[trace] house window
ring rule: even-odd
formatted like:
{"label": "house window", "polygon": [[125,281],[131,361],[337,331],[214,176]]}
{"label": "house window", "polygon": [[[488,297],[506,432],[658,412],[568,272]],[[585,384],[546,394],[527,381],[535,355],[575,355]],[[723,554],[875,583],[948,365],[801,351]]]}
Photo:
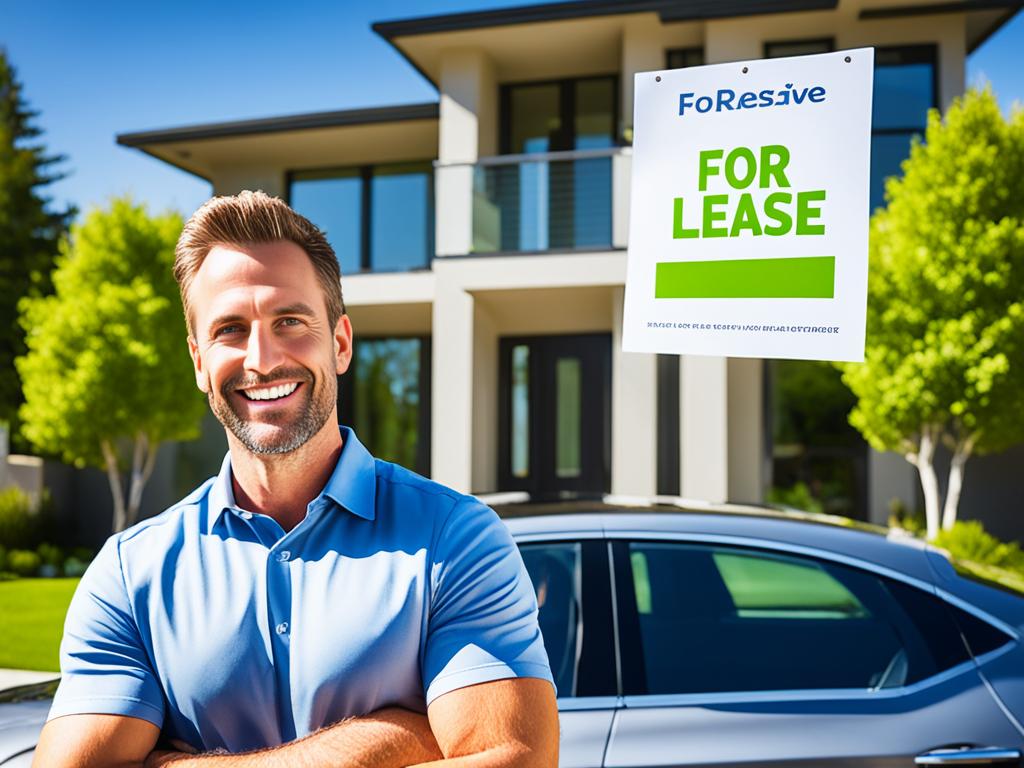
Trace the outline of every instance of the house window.
{"label": "house window", "polygon": [[364,271],[400,271],[427,267],[433,254],[433,196],[432,169],[429,161],[332,170],[297,171],[289,174],[288,192],[291,206],[323,230],[336,253],[343,275]]}
{"label": "house window", "polygon": [[383,338],[360,338],[355,345],[353,359],[349,369],[339,380],[338,400],[340,422],[353,427],[360,440],[374,456],[397,463],[425,475],[430,472],[430,343],[427,337],[387,337]]}
{"label": "house window", "polygon": [[501,92],[501,153],[516,154],[614,147],[617,119],[617,78],[613,75],[545,82],[503,85]]}
{"label": "house window", "polygon": [[704,50],[701,46],[686,48],[670,49],[666,51],[666,69],[676,69],[705,65]]}
{"label": "house window", "polygon": [[797,56],[817,54],[830,52],[834,50],[834,42],[831,38],[768,42],[764,43],[764,58],[773,58]]}
{"label": "house window", "polygon": [[904,47],[876,48],[875,55],[872,124],[870,203],[872,210],[884,204],[884,184],[887,177],[900,174],[900,165],[909,155],[912,137],[923,133],[926,125],[928,109],[937,106],[937,84],[936,49],[934,45]]}
{"label": "house window", "polygon": [[[612,247],[612,159],[610,149],[616,145],[618,89],[616,76],[604,76],[501,86],[500,151],[506,155],[528,155],[515,161],[482,164],[475,169],[474,190],[474,252],[528,252]],[[571,153],[550,158],[544,154],[556,152]]]}

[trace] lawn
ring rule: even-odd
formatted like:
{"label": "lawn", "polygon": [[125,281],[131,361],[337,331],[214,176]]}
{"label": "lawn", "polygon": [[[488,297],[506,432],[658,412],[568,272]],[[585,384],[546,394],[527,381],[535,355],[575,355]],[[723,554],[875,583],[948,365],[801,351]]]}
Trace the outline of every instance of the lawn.
{"label": "lawn", "polygon": [[0,646],[0,668],[28,669],[46,671],[59,671],[59,648],[65,615],[79,578],[62,578],[46,579],[24,578],[0,583],[0,621],[4,638]]}

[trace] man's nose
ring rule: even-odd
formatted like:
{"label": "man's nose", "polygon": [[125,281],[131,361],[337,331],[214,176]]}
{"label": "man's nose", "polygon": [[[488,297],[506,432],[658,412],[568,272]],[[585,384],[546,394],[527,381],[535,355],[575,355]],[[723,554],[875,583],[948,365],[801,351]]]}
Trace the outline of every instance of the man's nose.
{"label": "man's nose", "polygon": [[268,374],[282,363],[283,356],[270,327],[262,323],[253,323],[250,327],[246,350],[246,355],[244,363],[246,370],[261,374]]}

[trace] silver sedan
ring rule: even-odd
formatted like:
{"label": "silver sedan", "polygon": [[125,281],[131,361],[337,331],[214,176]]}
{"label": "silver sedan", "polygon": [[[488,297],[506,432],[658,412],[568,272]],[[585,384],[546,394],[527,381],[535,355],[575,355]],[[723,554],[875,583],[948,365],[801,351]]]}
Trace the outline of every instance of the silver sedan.
{"label": "silver sedan", "polygon": [[[945,555],[914,538],[842,520],[724,505],[693,508],[687,513],[620,508],[636,502],[608,499],[603,505],[572,504],[580,513],[508,518],[537,591],[541,627],[559,689],[563,768],[654,766],[873,766],[1020,764],[1024,739],[1024,598],[960,573]],[[557,510],[512,505],[498,508],[505,515]]]}

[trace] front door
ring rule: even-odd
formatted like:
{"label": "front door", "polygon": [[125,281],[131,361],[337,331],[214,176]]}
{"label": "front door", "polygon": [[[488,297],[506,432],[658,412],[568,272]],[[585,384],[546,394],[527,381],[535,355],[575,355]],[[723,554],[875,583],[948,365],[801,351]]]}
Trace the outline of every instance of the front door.
{"label": "front door", "polygon": [[600,494],[608,491],[610,484],[610,447],[611,336],[607,334],[584,334],[580,335],[503,338],[500,343],[499,436],[499,482],[501,490],[526,490],[538,496],[558,496],[568,494]]}

